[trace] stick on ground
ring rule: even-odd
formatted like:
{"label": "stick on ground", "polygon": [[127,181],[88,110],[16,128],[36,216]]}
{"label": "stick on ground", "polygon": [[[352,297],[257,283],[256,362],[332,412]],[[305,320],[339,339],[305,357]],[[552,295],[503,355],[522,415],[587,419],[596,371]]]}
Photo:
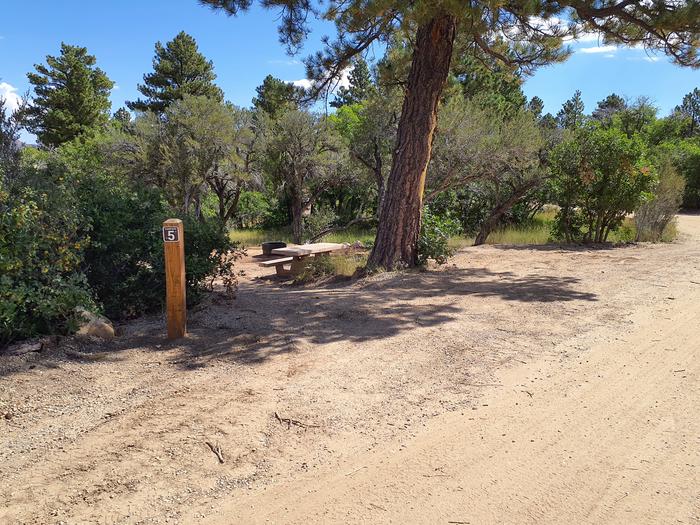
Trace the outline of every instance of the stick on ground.
{"label": "stick on ground", "polygon": [[223,464],[224,463],[224,459],[223,452],[218,443],[215,445],[208,441],[207,440],[206,444],[217,457],[219,462],[219,463]]}

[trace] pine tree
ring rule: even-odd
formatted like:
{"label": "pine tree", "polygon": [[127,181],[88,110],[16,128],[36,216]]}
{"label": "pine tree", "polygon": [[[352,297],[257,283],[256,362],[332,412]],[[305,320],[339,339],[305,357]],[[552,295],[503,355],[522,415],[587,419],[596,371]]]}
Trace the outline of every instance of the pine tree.
{"label": "pine tree", "polygon": [[580,90],[576,90],[574,96],[563,104],[561,109],[556,116],[559,126],[565,129],[577,129],[583,125],[584,119],[584,113],[585,107],[581,97],[581,93]]}
{"label": "pine tree", "polygon": [[46,65],[41,64],[35,65],[36,73],[28,73],[29,82],[33,85],[35,96],[31,104],[26,111],[28,129],[36,134],[42,145],[49,146],[56,146],[89,132],[108,121],[111,105],[109,97],[113,83],[102,70],[95,66],[96,60],[93,55],[89,55],[86,48],[62,43],[59,57],[46,56]]}
{"label": "pine tree", "polygon": [[542,112],[544,108],[544,102],[539,96],[535,96],[529,100],[527,104],[527,110],[531,112],[535,117],[539,121],[542,117]]}
{"label": "pine tree", "polygon": [[303,94],[303,89],[293,85],[292,83],[285,82],[271,75],[267,75],[260,86],[256,88],[257,96],[251,100],[255,108],[266,113],[271,117],[275,117],[285,110],[298,108]]}
{"label": "pine tree", "polygon": [[162,113],[173,101],[182,99],[185,94],[196,96],[204,96],[219,101],[223,101],[223,91],[212,82],[216,79],[212,62],[208,60],[199,52],[195,38],[182,31],[172,40],[164,45],[157,41],[155,47],[155,55],[153,61],[153,72],[144,75],[144,84],[138,84],[138,89],[146,98],[126,103],[129,108],[136,111],[151,111],[155,113]]}
{"label": "pine tree", "polygon": [[131,114],[125,108],[121,107],[113,114],[112,119],[116,122],[123,126],[128,125],[131,121]]}
{"label": "pine tree", "polygon": [[353,62],[353,67],[349,74],[349,87],[342,86],[339,90],[335,98],[330,104],[333,107],[338,108],[342,106],[361,102],[367,99],[374,89],[372,78],[368,64],[362,57],[357,57]]}
{"label": "pine tree", "polygon": [[689,120],[687,135],[690,136],[700,133],[700,89],[696,88],[693,91],[684,96],[682,103],[675,108],[675,112],[681,115]]}
{"label": "pine tree", "polygon": [[616,94],[613,93],[598,103],[596,108],[592,114],[592,118],[606,125],[610,125],[611,122],[614,115],[626,109],[627,105],[624,99]]}
{"label": "pine tree", "polygon": [[[334,42],[325,37],[324,49],[307,59],[307,77],[315,81],[314,92],[321,93],[341,76],[353,58],[367,51],[376,42],[387,42],[399,34],[410,34],[413,56],[405,83],[405,93],[385,200],[379,220],[376,240],[368,261],[369,267],[390,269],[416,265],[426,175],[441,97],[451,70],[452,57],[470,53],[487,62],[492,58],[508,69],[527,74],[541,66],[566,59],[572,53],[566,43],[587,31],[600,33],[605,44],[639,45],[666,53],[679,65],[700,67],[700,5],[698,1],[657,0],[650,2],[623,0],[585,1],[581,0],[505,2],[478,0],[469,2],[449,1],[389,2],[385,0],[353,0],[345,2],[322,2],[318,0],[259,0],[262,7],[281,12],[280,38],[291,52],[297,51],[310,31],[312,16],[334,21],[338,34]],[[199,0],[205,4],[234,16],[248,10],[255,4],[252,0]]]}

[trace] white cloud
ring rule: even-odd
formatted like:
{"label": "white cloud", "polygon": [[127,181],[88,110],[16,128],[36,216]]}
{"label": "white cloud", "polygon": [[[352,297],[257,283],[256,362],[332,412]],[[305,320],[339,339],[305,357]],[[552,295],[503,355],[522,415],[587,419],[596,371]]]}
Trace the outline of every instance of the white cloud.
{"label": "white cloud", "polygon": [[613,45],[604,45],[606,46],[601,46],[587,47],[577,50],[583,53],[587,54],[608,53],[606,54],[615,53],[618,49],[618,47]]}
{"label": "white cloud", "polygon": [[21,101],[21,97],[17,93],[17,88],[5,82],[0,82],[0,97],[6,101],[7,107],[9,111],[13,111],[19,107]]}
{"label": "white cloud", "polygon": [[[334,91],[341,87],[349,87],[350,83],[349,76],[350,72],[350,68],[346,68],[342,73],[340,79],[332,84]],[[313,82],[308,79],[300,79],[298,80],[288,81],[295,86],[300,87],[307,89],[311,88],[313,86]]]}
{"label": "white cloud", "polygon": [[302,63],[301,61],[294,59],[284,60],[280,60],[277,59],[273,60],[268,60],[267,63],[273,65],[281,65],[290,66],[301,65]]}
{"label": "white cloud", "polygon": [[656,62],[661,60],[661,57],[657,56],[647,56],[643,57],[643,60],[650,62]]}
{"label": "white cloud", "polygon": [[615,54],[611,53],[612,54],[608,54],[604,55],[604,58],[615,58]]}
{"label": "white cloud", "polygon": [[603,37],[599,33],[591,32],[583,32],[578,35],[575,39],[569,37],[565,38],[565,41],[572,41],[577,43],[592,42],[596,42],[600,41]]}
{"label": "white cloud", "polygon": [[113,86],[113,90],[119,90],[120,88],[121,87],[117,84],[114,84]]}
{"label": "white cloud", "polygon": [[301,87],[305,89],[309,89],[312,87],[313,83],[311,80],[307,79],[299,79],[301,80],[296,80],[289,82],[292,84],[297,87]]}

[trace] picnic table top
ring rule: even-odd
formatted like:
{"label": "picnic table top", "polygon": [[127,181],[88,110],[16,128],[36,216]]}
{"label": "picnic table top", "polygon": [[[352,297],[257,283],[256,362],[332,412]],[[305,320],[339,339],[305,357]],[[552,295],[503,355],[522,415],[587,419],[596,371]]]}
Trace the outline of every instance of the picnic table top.
{"label": "picnic table top", "polygon": [[314,254],[327,253],[339,250],[344,249],[346,245],[335,243],[314,243],[310,244],[288,246],[284,248],[277,248],[272,250],[271,253],[275,255],[291,256],[296,257],[305,257]]}

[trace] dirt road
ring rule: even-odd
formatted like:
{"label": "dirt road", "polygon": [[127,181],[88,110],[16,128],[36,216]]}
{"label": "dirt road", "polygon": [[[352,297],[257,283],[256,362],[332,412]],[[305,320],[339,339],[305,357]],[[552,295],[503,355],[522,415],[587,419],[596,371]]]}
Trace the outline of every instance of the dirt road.
{"label": "dirt road", "polygon": [[[237,300],[216,299],[192,314],[187,340],[166,344],[160,317],[124,325],[117,341],[102,344],[71,338],[52,350],[0,359],[0,523],[110,524],[117,523],[700,523],[700,216],[680,217],[681,240],[670,245],[638,245],[605,249],[488,246],[463,250],[448,267],[429,272],[386,275],[367,281],[298,288],[265,277],[251,258]],[[225,461],[222,465],[206,443],[221,447]]]}
{"label": "dirt road", "polygon": [[447,414],[431,421],[415,438],[386,445],[380,449],[345,462],[332,474],[305,477],[225,503],[212,523],[550,523],[596,523],[645,524],[700,523],[700,313],[699,289],[678,298],[666,312],[644,311],[635,316],[633,328],[624,337],[610,343],[599,343],[584,354],[556,360],[541,359],[499,372],[496,383],[472,410]]}

